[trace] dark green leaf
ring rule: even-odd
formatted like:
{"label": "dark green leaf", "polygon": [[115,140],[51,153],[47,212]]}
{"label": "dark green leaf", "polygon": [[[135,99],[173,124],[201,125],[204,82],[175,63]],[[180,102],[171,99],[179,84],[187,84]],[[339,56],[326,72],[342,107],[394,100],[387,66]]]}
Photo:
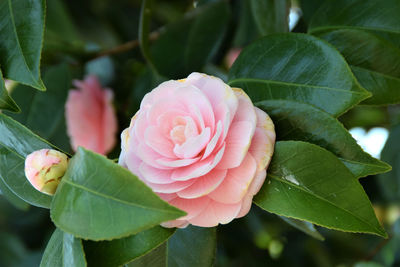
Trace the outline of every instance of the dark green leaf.
{"label": "dark green leaf", "polygon": [[379,31],[396,33],[400,33],[400,2],[397,0],[387,0],[383,1],[375,0],[355,0],[351,1],[345,0],[327,0],[318,10],[315,14],[310,23],[310,30],[313,34],[318,31],[323,31],[347,27],[372,30],[373,31]]}
{"label": "dark green leaf", "polygon": [[23,0],[4,0],[0,2],[0,37],[2,41],[0,43],[0,64],[5,77],[6,78],[20,82],[41,90],[46,90],[40,78],[40,60],[43,38],[45,19],[45,0],[33,0],[29,1]]}
{"label": "dark green leaf", "polygon": [[15,194],[13,192],[7,185],[4,181],[0,174],[0,188],[2,196],[6,199],[17,208],[21,210],[26,210],[29,208],[29,204],[24,201]]}
{"label": "dark green leaf", "polygon": [[151,67],[153,71],[156,71],[155,67],[154,67],[150,52],[150,31],[151,19],[153,7],[153,0],[143,0],[142,4],[140,17],[139,34],[139,42],[142,53],[147,62]]}
{"label": "dark green leaf", "polygon": [[0,178],[13,192],[15,194],[27,202],[35,206],[48,208],[50,205],[51,197],[38,191],[31,186],[24,173],[24,167],[25,157],[34,151],[45,148],[51,148],[51,145],[33,133],[22,125],[1,113],[0,115],[0,159]]}
{"label": "dark green leaf", "polygon": [[195,267],[212,266],[214,265],[216,250],[216,228],[204,228],[189,226],[186,228],[177,230],[175,234],[167,241],[166,245],[163,245],[153,251],[129,264],[130,267],[136,266],[173,267],[187,267],[185,266]]}
{"label": "dark green leaf", "polygon": [[0,178],[1,182],[5,184],[13,193],[21,199],[32,205],[45,208],[50,208],[51,196],[44,194],[37,190],[30,184],[25,175],[24,169],[25,157],[18,154],[13,151],[6,148],[7,147],[0,146]]}
{"label": "dark green leaf", "polygon": [[168,265],[168,252],[167,245],[168,244],[164,243],[151,252],[141,257],[127,265],[129,267],[143,267],[147,266],[156,267],[167,267]]}
{"label": "dark green leaf", "polygon": [[393,171],[383,174],[379,174],[378,181],[383,192],[383,196],[390,201],[400,201],[400,143],[399,139],[400,133],[400,124],[396,124],[390,131],[389,137],[381,153],[382,160],[386,161],[393,166]]}
{"label": "dark green leaf", "polygon": [[164,221],[172,220],[185,215],[185,213],[161,200],[156,194],[129,171],[105,157],[79,147],[77,152],[70,162],[67,171],[58,188],[51,204],[51,217],[56,226],[66,232],[71,233],[78,237],[93,240],[109,240],[128,236],[150,228]]}
{"label": "dark green leaf", "polygon": [[276,128],[277,136],[279,140],[293,140],[306,141],[323,147],[330,151],[340,158],[343,162],[357,178],[388,171],[391,169],[389,165],[379,160],[374,158],[362,150],[362,149],[338,120],[332,117],[327,113],[310,105],[292,101],[284,100],[267,100],[256,103],[256,105],[267,112],[273,120]]}
{"label": "dark green leaf", "polygon": [[251,5],[251,1],[237,1],[233,3],[237,4],[236,5],[237,13],[236,17],[237,17],[238,24],[236,28],[235,35],[233,41],[233,47],[243,47],[248,44],[252,41],[259,37],[258,27],[255,22],[252,14]]}
{"label": "dark green leaf", "polygon": [[291,4],[289,0],[281,0],[277,1],[273,0],[265,0],[261,1],[257,0],[250,0],[251,10],[256,24],[261,35],[265,35],[273,33],[288,32],[289,30],[288,21],[289,23],[289,10]]}
{"label": "dark green leaf", "polygon": [[339,159],[327,150],[312,144],[298,141],[282,141],[276,143],[273,159],[268,170],[267,180],[254,200],[257,205],[266,210],[279,215],[307,221],[325,227],[350,232],[359,232],[375,234],[380,236],[387,237],[386,232],[378,222],[371,204],[361,185]]}
{"label": "dark green leaf", "polygon": [[116,239],[111,241],[99,241],[101,242],[88,241],[84,243],[87,260],[90,266],[106,267],[113,266],[119,266],[127,263],[131,261],[144,255],[155,249],[165,242],[175,231],[175,229],[164,228],[159,226],[141,232],[135,235],[120,239]]}
{"label": "dark green leaf", "polygon": [[363,103],[368,104],[391,104],[400,102],[400,48],[377,35],[369,32],[352,29],[340,29],[318,35],[333,45],[340,51],[347,61],[352,67],[354,73],[362,86],[371,92],[374,95]]}
{"label": "dark green leaf", "polygon": [[189,266],[193,267],[212,266],[214,265],[216,254],[216,228],[202,228],[193,226],[189,226],[186,228],[177,230],[175,234],[168,240],[168,267],[182,267]]}
{"label": "dark green leaf", "polygon": [[69,151],[70,147],[69,143],[69,139],[66,134],[65,123],[65,112],[64,108],[68,92],[71,86],[71,77],[68,66],[64,64],[52,67],[47,70],[44,76],[44,82],[47,88],[47,92],[33,91],[28,86],[20,85],[15,88],[11,95],[21,107],[22,112],[18,114],[8,114],[13,118],[23,124],[36,133],[47,140],[48,140],[64,150]]}
{"label": "dark green leaf", "polygon": [[326,239],[317,231],[315,227],[312,223],[287,217],[281,216],[279,216],[280,218],[290,225],[301,231],[310,236],[316,239],[322,241]]}
{"label": "dark green leaf", "polygon": [[2,74],[0,69],[0,110],[2,109],[9,110],[15,112],[19,112],[20,110],[19,108],[13,100],[9,95],[5,86],[5,82],[3,79]]}
{"label": "dark green leaf", "polygon": [[87,266],[81,240],[77,238],[70,234],[62,232],[60,229],[56,229],[50,239],[44,252],[40,267],[69,267],[73,266],[76,267],[82,267]]}
{"label": "dark green leaf", "polygon": [[194,71],[199,71],[216,53],[224,37],[229,19],[229,5],[224,1],[217,1],[197,8],[181,20],[167,26],[161,31],[159,36],[151,48],[151,55],[155,67],[160,74],[173,78],[182,78]]}
{"label": "dark green leaf", "polygon": [[368,92],[359,85],[342,56],[332,47],[315,37],[302,34],[273,34],[260,39],[244,49],[231,68],[229,76],[231,86],[243,88],[255,103],[263,100],[280,99],[295,100],[308,103],[320,108],[333,115],[338,116],[369,96]]}

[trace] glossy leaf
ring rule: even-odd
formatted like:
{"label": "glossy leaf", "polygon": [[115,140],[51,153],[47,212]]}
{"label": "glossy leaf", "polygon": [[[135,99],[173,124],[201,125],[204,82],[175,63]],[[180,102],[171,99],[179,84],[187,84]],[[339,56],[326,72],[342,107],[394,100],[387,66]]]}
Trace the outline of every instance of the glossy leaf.
{"label": "glossy leaf", "polygon": [[320,34],[319,36],[333,45],[338,49],[352,67],[353,72],[363,87],[372,93],[372,97],[364,101],[365,104],[372,104],[376,105],[387,104],[392,104],[400,102],[400,48],[377,35],[369,32],[352,29],[342,29]]}
{"label": "glossy leaf", "polygon": [[163,245],[143,257],[136,260],[129,264],[130,267],[136,266],[173,267],[184,267],[189,266],[194,267],[213,266],[214,264],[216,252],[216,228],[204,228],[189,226],[186,228],[177,230],[175,234]]}
{"label": "glossy leaf", "polygon": [[307,221],[325,227],[350,232],[359,232],[375,234],[386,238],[386,232],[378,222],[371,204],[362,187],[352,174],[335,155],[324,149],[313,144],[297,141],[282,141],[276,143],[273,159],[268,170],[267,180],[254,200],[257,205],[266,210],[279,215]]}
{"label": "glossy leaf", "polygon": [[15,194],[7,185],[4,181],[0,174],[0,192],[2,196],[6,199],[13,205],[17,208],[21,210],[26,210],[29,208],[29,204],[24,201]]}
{"label": "glossy leaf", "polygon": [[343,162],[357,178],[388,171],[392,168],[387,164],[371,156],[362,149],[338,120],[332,117],[327,113],[310,105],[292,101],[284,100],[267,100],[256,103],[257,106],[266,111],[273,120],[276,128],[277,136],[279,140],[293,140],[306,141],[323,147],[330,151],[340,158]]}
{"label": "glossy leaf", "polygon": [[14,119],[28,127],[28,128],[42,137],[66,151],[70,150],[69,138],[67,136],[65,122],[65,112],[64,108],[67,97],[68,91],[71,87],[71,77],[68,66],[63,64],[48,68],[44,75],[44,82],[47,88],[46,92],[37,91],[32,90],[28,86],[20,85],[13,89],[11,95],[22,109],[22,112],[17,114],[7,114]]}
{"label": "glossy leaf", "polygon": [[238,87],[244,89],[254,102],[265,100],[278,99],[294,100],[311,104],[333,115],[338,116],[369,96],[368,92],[359,85],[342,56],[332,47],[315,37],[302,34],[274,34],[262,38],[245,48],[233,65],[229,74],[229,84],[234,87]]}
{"label": "glossy leaf", "polygon": [[355,0],[351,1],[345,0],[327,0],[318,10],[315,14],[310,23],[310,27],[309,31],[312,33],[319,31],[325,31],[344,27],[359,28],[377,31],[400,33],[400,16],[397,15],[400,13],[400,2],[396,0],[387,0],[383,1],[371,0]]}
{"label": "glossy leaf", "polygon": [[205,5],[195,9],[181,20],[177,21],[173,24],[167,25],[165,29],[161,31],[159,36],[152,46],[150,50],[154,65],[160,74],[173,78],[182,78],[194,71],[200,71],[203,66],[215,55],[220,46],[226,31],[229,19],[229,5],[224,1],[216,1],[216,2]]}
{"label": "glossy leaf", "polygon": [[45,21],[45,0],[33,0],[29,1],[23,0],[4,0],[0,2],[0,37],[2,41],[0,43],[0,62],[1,68],[5,77],[33,87],[42,90],[46,90],[40,78],[40,59],[42,46]]}
{"label": "glossy leaf", "polygon": [[289,17],[290,1],[286,0],[274,1],[276,0],[266,0],[262,1],[256,0],[250,0],[250,3],[253,16],[258,29],[261,35],[266,35],[271,33],[288,32],[290,27],[288,25]]}
{"label": "glossy leaf", "polygon": [[135,235],[129,236],[125,238],[112,240],[113,241],[99,241],[101,242],[88,241],[84,243],[85,251],[87,260],[90,266],[106,267],[111,266],[119,266],[132,261],[146,254],[155,249],[165,242],[175,231],[175,229],[164,228],[159,226],[141,232]]}
{"label": "glossy leaf", "polygon": [[13,100],[9,95],[5,86],[5,82],[3,79],[1,71],[0,72],[0,110],[2,109],[11,111],[15,112],[19,112],[20,110],[19,108]]}
{"label": "glossy leaf", "polygon": [[393,171],[383,174],[379,174],[378,181],[383,192],[383,196],[390,201],[400,201],[400,144],[399,140],[400,132],[400,124],[394,125],[390,131],[389,137],[381,153],[381,158],[393,166]]}
{"label": "glossy leaf", "polygon": [[87,266],[81,240],[77,238],[70,234],[62,232],[60,229],[56,229],[50,239],[44,252],[40,267],[68,267],[72,266],[77,267],[82,267]]}
{"label": "glossy leaf", "polygon": [[29,182],[26,178],[24,172],[24,167],[25,157],[33,151],[45,148],[51,148],[51,145],[33,133],[22,125],[3,114],[0,114],[0,178],[13,192],[16,195],[30,204],[35,206],[48,208],[50,205],[51,197],[36,190]]}
{"label": "glossy leaf", "polygon": [[290,225],[301,231],[310,236],[316,239],[322,241],[326,239],[320,234],[312,223],[287,217],[281,216],[279,216],[281,219]]}
{"label": "glossy leaf", "polygon": [[66,232],[71,233],[77,237],[93,240],[109,240],[128,236],[150,228],[162,222],[182,217],[185,213],[161,200],[156,194],[128,170],[98,154],[79,147],[77,154],[70,161],[69,166],[53,198],[51,205],[51,217],[56,226]]}

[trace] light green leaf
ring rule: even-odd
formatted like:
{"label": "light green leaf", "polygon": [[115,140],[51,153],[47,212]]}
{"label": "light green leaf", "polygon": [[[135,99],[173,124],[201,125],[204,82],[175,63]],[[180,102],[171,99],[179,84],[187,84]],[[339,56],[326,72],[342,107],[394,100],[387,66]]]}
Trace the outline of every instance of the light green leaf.
{"label": "light green leaf", "polygon": [[141,232],[137,234],[120,239],[116,239],[111,241],[99,241],[101,242],[88,241],[84,243],[85,251],[88,263],[92,266],[104,267],[113,266],[119,266],[132,261],[152,251],[158,247],[174,234],[175,229],[165,228],[158,226]]}
{"label": "light green leaf", "polygon": [[327,113],[310,105],[292,101],[284,100],[268,100],[257,102],[256,105],[267,112],[274,122],[278,140],[296,140],[309,142],[320,146],[330,151],[340,158],[343,162],[357,178],[388,171],[392,168],[387,164],[379,160],[374,158],[362,150],[362,149],[338,120],[332,117]]}
{"label": "light green leaf", "polygon": [[26,178],[24,172],[24,164],[26,156],[34,151],[45,148],[51,148],[51,145],[33,133],[25,127],[12,119],[3,114],[0,114],[0,177],[13,193],[30,204],[35,206],[48,208],[50,205],[51,197],[36,190],[29,182]]}
{"label": "light green leaf", "polygon": [[177,230],[175,234],[163,245],[144,256],[134,261],[127,266],[133,267],[140,266],[165,267],[185,267],[187,266],[194,267],[213,266],[214,264],[216,253],[216,228],[204,228],[189,226],[186,228]]}
{"label": "light green leaf", "polygon": [[313,144],[297,141],[281,141],[276,143],[274,155],[268,171],[267,181],[253,200],[257,205],[266,210],[279,215],[307,221],[325,227],[350,232],[359,232],[375,234],[384,237],[388,236],[378,221],[371,204],[362,187],[352,174],[335,155],[324,149]]}
{"label": "light green leaf", "polygon": [[45,21],[45,0],[4,0],[0,2],[0,37],[2,41],[0,43],[0,65],[5,77],[33,87],[40,90],[46,90],[40,78],[40,61]]}
{"label": "light green leaf", "polygon": [[77,152],[69,162],[69,166],[53,198],[51,205],[51,217],[56,226],[66,232],[71,233],[77,237],[92,240],[109,240],[128,236],[150,228],[162,222],[175,219],[185,215],[185,213],[161,200],[156,194],[128,170],[98,154],[79,147]]}
{"label": "light green leaf", "polygon": [[319,36],[333,45],[339,50],[351,66],[354,73],[361,85],[374,95],[362,103],[366,104],[381,105],[388,104],[392,104],[400,102],[400,48],[389,42],[376,34],[360,30],[350,29],[341,29],[319,34]]}
{"label": "light green leaf", "polygon": [[1,109],[8,110],[14,112],[19,112],[20,110],[16,103],[14,101],[9,95],[7,90],[5,86],[5,82],[3,79],[2,74],[0,69],[0,111]]}
{"label": "light green leaf", "polygon": [[287,223],[292,226],[308,235],[318,240],[323,241],[326,239],[320,234],[312,223],[287,217],[281,216],[278,217],[280,218]]}
{"label": "light green leaf", "polygon": [[342,56],[332,47],[321,40],[308,35],[293,34],[277,34],[269,35],[253,43],[244,49],[231,68],[229,75],[229,84],[234,87],[238,87],[244,89],[254,102],[265,100],[278,99],[295,100],[313,105],[337,117],[371,95],[365,89],[361,88]]}
{"label": "light green leaf", "polygon": [[87,266],[81,240],[77,238],[70,234],[62,232],[60,229],[56,229],[50,239],[44,252],[40,267],[72,267],[70,266],[79,267],[83,267]]}
{"label": "light green leaf", "polygon": [[291,3],[289,0],[282,0],[278,1],[272,0],[265,0],[261,1],[257,0],[250,0],[250,3],[253,16],[258,29],[261,35],[265,35],[273,33],[288,32],[289,30],[288,21],[289,23],[289,11]]}
{"label": "light green leaf", "polygon": [[229,5],[224,1],[214,1],[216,2],[199,7],[195,9],[181,20],[167,26],[161,31],[159,36],[150,49],[152,59],[155,67],[161,75],[167,76],[171,78],[182,78],[194,71],[200,71],[203,66],[215,55],[221,44],[229,21]]}

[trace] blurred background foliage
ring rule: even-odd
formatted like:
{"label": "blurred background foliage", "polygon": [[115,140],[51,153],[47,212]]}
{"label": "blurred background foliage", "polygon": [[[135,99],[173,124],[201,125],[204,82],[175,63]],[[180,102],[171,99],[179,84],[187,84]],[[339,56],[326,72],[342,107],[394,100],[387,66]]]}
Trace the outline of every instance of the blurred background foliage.
{"label": "blurred background foliage", "polygon": [[[63,108],[72,79],[80,79],[89,73],[98,75],[103,85],[114,89],[120,129],[125,128],[138,107],[143,96],[160,82],[167,79],[184,77],[194,69],[225,78],[227,73],[226,55],[230,49],[243,47],[260,37],[271,33],[288,31],[307,32],[311,18],[322,4],[322,0],[285,1],[235,0],[227,1],[205,0],[156,0],[152,9],[150,29],[150,48],[148,55],[157,67],[158,73],[148,66],[139,48],[139,28],[142,0],[48,0],[44,46],[41,60],[43,80],[48,92],[36,91],[19,84],[11,84],[11,94],[22,110],[20,114],[6,113],[65,151],[70,151],[70,144],[66,135],[64,113]],[[393,166],[392,172],[373,177],[362,178],[361,182],[372,202],[380,220],[388,231],[390,238],[384,239],[371,235],[351,234],[317,227],[320,235],[313,233],[314,238],[298,230],[275,215],[264,212],[254,205],[249,215],[218,228],[217,266],[400,266],[400,177],[400,105],[384,107],[363,105],[354,108],[339,118],[348,130],[359,126],[367,132],[376,126],[389,130],[389,136],[380,158]],[[13,206],[4,199],[12,196],[3,191],[0,200],[0,266],[38,266],[46,244],[54,230],[47,210],[21,204]],[[120,150],[118,144],[109,158],[117,158]],[[169,68],[175,64],[180,68]],[[60,105],[48,105],[56,102]],[[371,138],[370,142],[379,142]],[[207,24],[206,28],[199,26]]]}

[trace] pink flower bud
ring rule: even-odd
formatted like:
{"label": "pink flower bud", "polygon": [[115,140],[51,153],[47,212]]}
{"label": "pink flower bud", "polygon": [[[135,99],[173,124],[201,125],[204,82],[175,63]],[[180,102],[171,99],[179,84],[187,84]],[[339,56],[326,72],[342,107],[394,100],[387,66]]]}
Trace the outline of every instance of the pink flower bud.
{"label": "pink flower bud", "polygon": [[64,154],[58,151],[50,149],[41,149],[32,153],[28,155],[25,161],[25,174],[30,183],[38,190],[49,195],[53,195],[54,194],[59,183],[66,171],[68,163],[68,157]]}
{"label": "pink flower bud", "polygon": [[117,122],[115,111],[112,104],[113,96],[113,92],[109,89],[102,89],[102,88],[96,76],[92,75],[87,77],[84,81],[73,81],[78,90],[70,90],[66,105],[66,117],[67,131],[71,141],[72,148],[76,151],[79,145],[85,148],[101,154],[107,154],[114,146],[116,142]]}
{"label": "pink flower bud", "polygon": [[231,48],[233,49],[229,50],[225,58],[225,63],[228,69],[231,68],[231,67],[241,52],[242,48]]}

